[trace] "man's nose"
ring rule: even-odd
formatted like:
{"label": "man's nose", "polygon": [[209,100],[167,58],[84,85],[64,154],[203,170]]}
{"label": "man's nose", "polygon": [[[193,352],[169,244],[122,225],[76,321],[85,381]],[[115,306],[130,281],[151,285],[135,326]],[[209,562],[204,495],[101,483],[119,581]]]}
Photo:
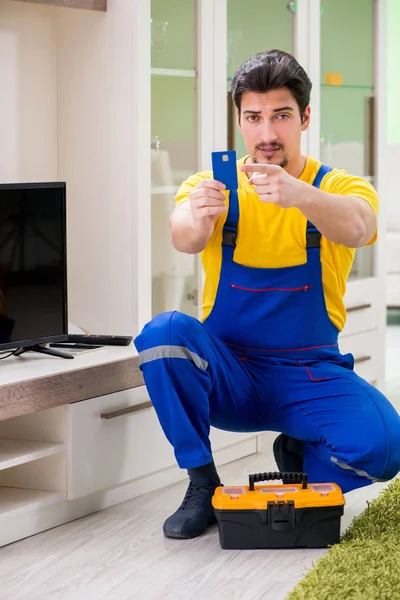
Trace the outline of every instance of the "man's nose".
{"label": "man's nose", "polygon": [[274,124],[268,121],[264,121],[263,124],[261,135],[266,144],[271,142],[275,142],[277,140],[277,136],[276,131]]}

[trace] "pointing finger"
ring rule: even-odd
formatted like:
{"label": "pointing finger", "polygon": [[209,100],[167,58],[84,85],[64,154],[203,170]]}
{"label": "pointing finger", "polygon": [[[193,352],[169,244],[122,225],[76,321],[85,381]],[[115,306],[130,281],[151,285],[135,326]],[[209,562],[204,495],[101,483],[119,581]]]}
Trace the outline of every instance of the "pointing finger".
{"label": "pointing finger", "polygon": [[262,174],[275,172],[282,168],[278,165],[258,163],[250,164],[245,164],[240,167],[241,171],[250,174],[257,173]]}
{"label": "pointing finger", "polygon": [[248,183],[251,185],[268,185],[269,183],[268,179],[268,175],[266,174],[254,173],[250,178]]}

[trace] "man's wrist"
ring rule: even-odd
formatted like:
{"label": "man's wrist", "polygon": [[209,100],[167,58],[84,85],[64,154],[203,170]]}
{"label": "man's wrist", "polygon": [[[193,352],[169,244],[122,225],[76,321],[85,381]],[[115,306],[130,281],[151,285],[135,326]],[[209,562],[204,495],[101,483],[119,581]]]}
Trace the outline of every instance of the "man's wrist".
{"label": "man's wrist", "polygon": [[193,216],[192,224],[192,228],[197,232],[202,235],[210,235],[210,232],[213,230],[214,224],[209,222],[204,222],[204,220],[196,220]]}
{"label": "man's wrist", "polygon": [[299,187],[299,192],[296,197],[294,205],[297,208],[302,212],[306,211],[312,206],[314,202],[315,192],[315,188],[309,184],[305,182],[299,182],[300,186]]}

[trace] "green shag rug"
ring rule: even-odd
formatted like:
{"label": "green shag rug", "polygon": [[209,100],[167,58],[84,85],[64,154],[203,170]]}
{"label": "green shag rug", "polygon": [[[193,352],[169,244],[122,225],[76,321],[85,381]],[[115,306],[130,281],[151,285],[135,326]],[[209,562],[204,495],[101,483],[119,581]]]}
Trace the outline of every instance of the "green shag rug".
{"label": "green shag rug", "polygon": [[368,507],[360,516],[356,517],[338,544],[330,548],[288,596],[286,600],[400,600],[400,479],[396,479],[373,501],[368,503]]}

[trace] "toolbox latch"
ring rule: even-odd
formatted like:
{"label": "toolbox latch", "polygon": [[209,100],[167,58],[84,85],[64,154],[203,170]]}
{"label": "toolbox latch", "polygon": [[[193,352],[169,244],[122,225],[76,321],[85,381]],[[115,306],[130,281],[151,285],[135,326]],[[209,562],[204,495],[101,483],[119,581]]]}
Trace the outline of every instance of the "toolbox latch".
{"label": "toolbox latch", "polygon": [[275,531],[287,531],[287,530],[295,527],[295,505],[293,500],[282,501],[269,501],[267,504],[268,526]]}

